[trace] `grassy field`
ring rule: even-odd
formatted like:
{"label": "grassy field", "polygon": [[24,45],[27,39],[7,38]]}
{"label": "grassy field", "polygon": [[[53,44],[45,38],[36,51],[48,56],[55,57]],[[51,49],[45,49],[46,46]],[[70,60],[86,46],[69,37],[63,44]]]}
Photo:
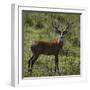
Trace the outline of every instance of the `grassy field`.
{"label": "grassy field", "polygon": [[38,40],[42,41],[46,41],[50,42],[54,40],[57,40],[58,36],[57,32],[56,34],[52,25],[52,22],[55,21],[59,24],[59,29],[63,31],[67,22],[69,20],[73,22],[73,24],[70,31],[69,32],[65,37],[65,43],[64,48],[62,53],[59,53],[59,72],[61,73],[55,73],[54,71],[55,65],[54,60],[54,56],[50,55],[52,56],[45,55],[41,55],[35,63],[33,68],[32,75],[33,77],[50,76],[55,76],[72,75],[79,75],[80,73],[80,14],[75,14],[57,13],[51,13],[37,12],[33,12],[23,11],[23,77],[30,77],[30,73],[28,71],[28,61],[31,57],[32,56],[31,47],[32,41],[38,41]]}

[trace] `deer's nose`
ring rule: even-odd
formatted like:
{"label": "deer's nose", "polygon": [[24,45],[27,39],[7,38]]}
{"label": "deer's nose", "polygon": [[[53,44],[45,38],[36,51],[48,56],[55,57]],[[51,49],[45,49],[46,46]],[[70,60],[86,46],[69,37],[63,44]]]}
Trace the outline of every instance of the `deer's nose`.
{"label": "deer's nose", "polygon": [[63,37],[62,35],[61,39],[65,38]]}
{"label": "deer's nose", "polygon": [[62,39],[64,39],[63,35],[61,38]]}
{"label": "deer's nose", "polygon": [[63,34],[61,37],[62,38],[64,38]]}

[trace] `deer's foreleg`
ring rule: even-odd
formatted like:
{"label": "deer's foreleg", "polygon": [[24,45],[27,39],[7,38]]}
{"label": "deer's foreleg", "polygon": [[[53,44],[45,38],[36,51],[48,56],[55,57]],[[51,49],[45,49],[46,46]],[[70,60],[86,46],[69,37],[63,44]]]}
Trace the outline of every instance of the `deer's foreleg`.
{"label": "deer's foreleg", "polygon": [[58,69],[59,72],[58,61],[58,55],[55,55],[55,73]]}

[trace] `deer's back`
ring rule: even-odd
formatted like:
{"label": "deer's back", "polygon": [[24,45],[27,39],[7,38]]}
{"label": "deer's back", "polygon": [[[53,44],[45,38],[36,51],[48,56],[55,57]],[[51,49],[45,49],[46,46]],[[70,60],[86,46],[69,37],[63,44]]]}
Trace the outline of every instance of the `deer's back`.
{"label": "deer's back", "polygon": [[55,42],[48,42],[40,41],[36,41],[32,44],[31,49],[34,55],[35,54],[44,54],[51,55],[59,53],[59,51],[61,47],[59,43]]}

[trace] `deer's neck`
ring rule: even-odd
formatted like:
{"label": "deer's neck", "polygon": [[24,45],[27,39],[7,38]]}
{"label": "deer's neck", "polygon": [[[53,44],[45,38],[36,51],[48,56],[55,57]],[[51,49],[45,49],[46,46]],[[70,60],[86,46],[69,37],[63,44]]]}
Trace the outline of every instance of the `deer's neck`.
{"label": "deer's neck", "polygon": [[58,42],[58,43],[62,48],[64,44],[64,37],[59,37]]}

